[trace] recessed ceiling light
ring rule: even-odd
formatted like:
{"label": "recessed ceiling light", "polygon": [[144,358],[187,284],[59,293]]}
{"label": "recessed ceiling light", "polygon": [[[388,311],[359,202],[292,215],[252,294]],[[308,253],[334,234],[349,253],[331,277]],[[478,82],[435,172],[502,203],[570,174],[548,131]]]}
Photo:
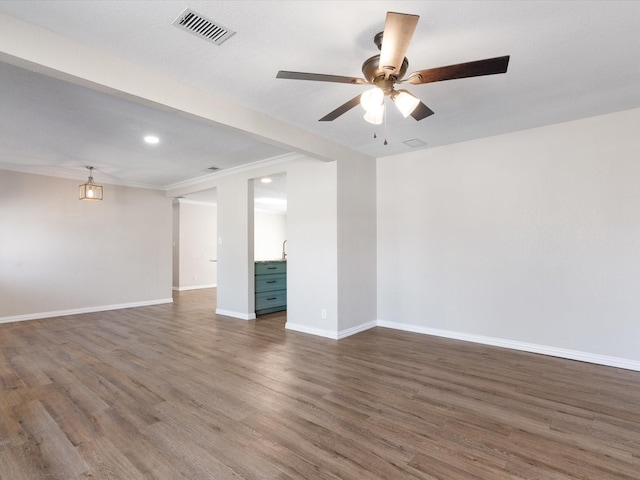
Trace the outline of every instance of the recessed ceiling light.
{"label": "recessed ceiling light", "polygon": [[159,138],[156,136],[150,135],[148,135],[144,137],[144,141],[149,144],[158,144],[159,142]]}
{"label": "recessed ceiling light", "polygon": [[266,184],[268,183],[272,183],[272,179],[268,177],[266,177],[261,179],[261,182]]}

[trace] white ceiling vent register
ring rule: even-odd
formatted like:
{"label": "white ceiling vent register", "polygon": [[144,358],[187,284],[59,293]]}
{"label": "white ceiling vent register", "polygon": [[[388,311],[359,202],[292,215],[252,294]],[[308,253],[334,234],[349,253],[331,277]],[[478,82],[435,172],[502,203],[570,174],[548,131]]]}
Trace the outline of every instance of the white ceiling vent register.
{"label": "white ceiling vent register", "polygon": [[426,145],[428,144],[423,141],[419,139],[415,138],[413,139],[407,140],[403,142],[403,143],[412,148],[416,148],[421,147]]}
{"label": "white ceiling vent register", "polygon": [[188,8],[187,8],[171,23],[174,25],[199,37],[218,45],[220,45],[236,33],[208,19]]}

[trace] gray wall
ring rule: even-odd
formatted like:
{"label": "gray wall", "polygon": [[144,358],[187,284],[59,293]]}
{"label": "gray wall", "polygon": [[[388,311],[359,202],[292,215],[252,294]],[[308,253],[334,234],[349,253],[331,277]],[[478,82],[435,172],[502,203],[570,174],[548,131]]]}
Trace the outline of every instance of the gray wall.
{"label": "gray wall", "polygon": [[377,317],[376,310],[376,162],[372,160],[353,159],[337,161],[338,180],[337,200],[338,224],[337,230],[338,280],[339,335],[343,336],[375,325]]}
{"label": "gray wall", "polygon": [[640,297],[637,286],[640,269],[640,160],[640,108],[623,112],[489,138],[378,160],[378,317],[382,325],[508,346],[620,366],[628,359],[635,368],[640,368]]}
{"label": "gray wall", "polygon": [[173,281],[173,288],[177,290],[185,290],[216,287],[217,281],[217,263],[211,260],[217,260],[217,206],[210,204],[180,199],[174,202],[174,225],[173,242],[174,246],[173,259],[174,264]]}
{"label": "gray wall", "polygon": [[287,328],[313,334],[332,337],[337,336],[338,326],[337,282],[337,169],[336,162],[327,163],[309,159],[303,159],[288,165],[287,170],[288,210],[287,216],[288,250],[287,280],[288,288],[288,305]]}
{"label": "gray wall", "polygon": [[78,186],[84,179],[70,180],[0,170],[0,321],[19,320],[77,312],[165,302],[171,301],[171,201],[160,191],[104,185],[104,200],[100,202],[84,202],[77,199]]}
{"label": "gray wall", "polygon": [[245,173],[221,178],[217,184],[218,218],[218,284],[216,313],[246,319],[255,318],[254,305],[253,262],[253,215],[254,211],[253,190],[251,181]]}

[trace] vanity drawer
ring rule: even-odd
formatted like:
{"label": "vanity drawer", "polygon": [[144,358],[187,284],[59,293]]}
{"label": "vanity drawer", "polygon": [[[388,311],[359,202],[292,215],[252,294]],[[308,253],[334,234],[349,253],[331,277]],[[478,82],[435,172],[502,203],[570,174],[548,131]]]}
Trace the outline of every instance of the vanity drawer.
{"label": "vanity drawer", "polygon": [[261,310],[276,307],[282,306],[286,305],[286,290],[279,291],[259,293],[255,295],[255,310]]}
{"label": "vanity drawer", "polygon": [[274,274],[286,273],[286,262],[257,262],[255,265],[255,275]]}
{"label": "vanity drawer", "polygon": [[255,293],[265,292],[275,290],[281,290],[286,289],[286,274],[282,273],[283,274],[274,274],[255,276]]}

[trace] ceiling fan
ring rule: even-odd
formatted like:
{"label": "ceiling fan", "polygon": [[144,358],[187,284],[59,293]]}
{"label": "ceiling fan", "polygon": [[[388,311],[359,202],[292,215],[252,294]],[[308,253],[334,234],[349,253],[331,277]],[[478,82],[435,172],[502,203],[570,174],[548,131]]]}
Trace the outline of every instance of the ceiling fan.
{"label": "ceiling fan", "polygon": [[364,85],[371,85],[375,87],[355,97],[323,117],[318,121],[332,121],[361,103],[366,112],[364,118],[370,123],[381,124],[384,113],[384,97],[389,96],[404,116],[410,115],[418,121],[435,113],[432,110],[409,92],[403,89],[396,90],[396,84],[410,84],[417,85],[447,80],[504,73],[508,70],[509,56],[504,56],[435,68],[417,71],[404,77],[408,67],[408,61],[405,55],[419,19],[418,15],[387,12],[384,31],[375,35],[374,42],[381,52],[365,61],[362,66],[363,78],[288,71],[279,71],[276,78],[319,81]]}

